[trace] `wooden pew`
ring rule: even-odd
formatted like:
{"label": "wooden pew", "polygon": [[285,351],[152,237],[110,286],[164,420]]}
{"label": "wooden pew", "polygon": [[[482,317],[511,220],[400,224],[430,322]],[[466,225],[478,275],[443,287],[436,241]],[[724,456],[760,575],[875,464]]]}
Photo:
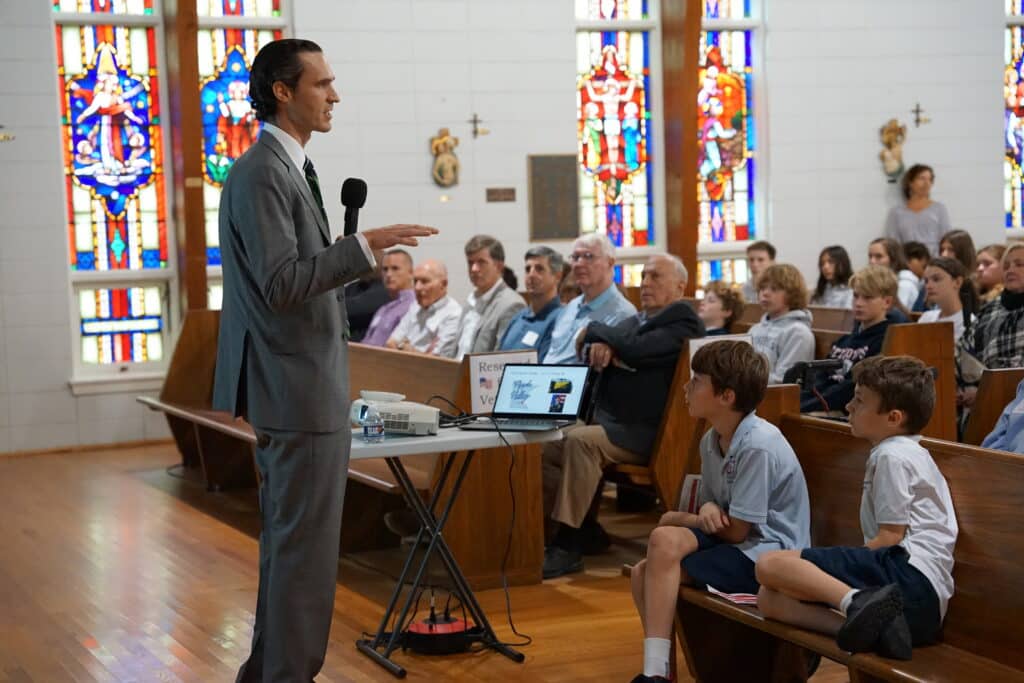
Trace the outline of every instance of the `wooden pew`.
{"label": "wooden pew", "polygon": [[[1024,505],[1024,459],[1010,454],[928,438],[922,440],[949,483],[959,528],[954,570],[956,590],[946,616],[941,644],[915,649],[912,661],[903,662],[865,654],[852,655],[840,650],[832,638],[762,618],[755,608],[734,605],[702,591],[683,587],[677,607],[678,625],[691,672],[700,681],[806,681],[803,647],[848,666],[851,681],[1024,681],[1024,630],[1019,628],[1019,615],[1024,608],[1024,572],[1019,559],[1024,551],[1024,535],[1019,533],[1019,511]],[[863,545],[859,521],[859,508],[864,470],[871,446],[852,436],[848,425],[804,416],[786,415],[781,428],[800,459],[810,494],[813,545]]]}
{"label": "wooden pew", "polygon": [[[500,587],[505,545],[512,527],[512,545],[505,573],[511,585],[539,583],[543,558],[543,526],[541,518],[541,469],[538,446],[516,447],[511,484],[516,498],[516,519],[512,526],[512,504],[509,485],[510,456],[503,450],[481,452],[467,472],[465,483],[451,513],[445,535],[470,583],[477,589]],[[200,465],[209,489],[256,486],[256,470],[254,462],[255,434],[248,423],[211,408],[219,311],[192,311],[184,322],[180,342],[175,348],[165,386],[158,400],[140,396],[139,401],[166,414],[186,463]],[[469,410],[468,363],[357,344],[349,344],[351,397],[357,397],[359,388],[403,392],[410,401],[425,402],[434,394],[445,396]],[[403,507],[399,489],[384,461],[364,460],[350,464],[344,516],[353,522],[342,526],[342,551],[349,552],[393,546],[399,541],[382,526],[383,513]],[[454,456],[418,456],[402,459],[415,485],[425,495],[437,481],[448,457],[466,457],[461,453]]]}
{"label": "wooden pew", "polygon": [[984,439],[994,428],[1004,408],[1016,395],[1018,385],[1024,378],[1024,368],[1014,368],[1010,369],[990,369],[983,372],[975,403],[967,420],[963,436],[963,443],[980,445]]}
{"label": "wooden pew", "polygon": [[957,441],[957,410],[956,406],[955,349],[952,322],[936,322],[932,323],[910,323],[890,325],[883,343],[882,354],[886,356],[908,355],[918,358],[938,371],[935,387],[936,401],[931,420],[922,431],[923,435],[953,442]]}
{"label": "wooden pew", "polygon": [[812,315],[812,324],[815,328],[848,332],[852,331],[855,324],[852,309],[818,306],[809,306],[808,309]]}

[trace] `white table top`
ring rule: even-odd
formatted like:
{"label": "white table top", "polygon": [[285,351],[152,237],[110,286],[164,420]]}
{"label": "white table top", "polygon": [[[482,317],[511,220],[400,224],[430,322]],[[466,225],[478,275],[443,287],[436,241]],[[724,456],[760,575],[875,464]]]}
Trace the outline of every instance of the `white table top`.
{"label": "white table top", "polygon": [[351,456],[352,460],[395,457],[400,456],[452,452],[506,447],[505,441],[513,446],[562,440],[562,430],[554,430],[535,432],[503,432],[504,442],[497,431],[461,430],[457,428],[443,428],[437,435],[421,436],[408,436],[386,435],[384,442],[371,444],[363,441],[361,429],[353,429]]}

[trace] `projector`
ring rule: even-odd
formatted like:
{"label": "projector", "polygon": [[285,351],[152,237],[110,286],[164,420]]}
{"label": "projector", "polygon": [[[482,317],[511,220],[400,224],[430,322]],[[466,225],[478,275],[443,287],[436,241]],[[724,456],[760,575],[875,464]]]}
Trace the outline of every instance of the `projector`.
{"label": "projector", "polygon": [[351,412],[351,419],[354,426],[360,426],[368,408],[371,404],[378,410],[384,423],[384,433],[406,435],[434,435],[438,434],[440,412],[438,408],[419,403],[401,400],[393,401],[372,400],[368,401],[360,399],[353,402]]}

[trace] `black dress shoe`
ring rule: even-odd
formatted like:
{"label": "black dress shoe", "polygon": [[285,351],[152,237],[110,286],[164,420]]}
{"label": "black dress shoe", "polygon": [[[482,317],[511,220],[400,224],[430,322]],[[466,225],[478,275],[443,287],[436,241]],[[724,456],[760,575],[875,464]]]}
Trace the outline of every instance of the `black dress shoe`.
{"label": "black dress shoe", "polygon": [[545,549],[543,569],[543,579],[553,579],[567,574],[581,572],[584,566],[581,553],[566,550],[558,546],[552,545]]}
{"label": "black dress shoe", "polygon": [[908,624],[904,616],[900,615],[891,621],[881,634],[875,649],[876,653],[883,657],[905,661],[912,659],[912,639]]}
{"label": "black dress shoe", "polygon": [[880,588],[862,589],[855,594],[847,611],[846,619],[836,636],[837,643],[843,650],[854,653],[873,651],[881,635],[894,619],[902,615],[902,596],[895,583]]}
{"label": "black dress shoe", "polygon": [[670,679],[660,676],[647,676],[643,674],[640,674],[634,678],[631,683],[670,683],[672,679]]}

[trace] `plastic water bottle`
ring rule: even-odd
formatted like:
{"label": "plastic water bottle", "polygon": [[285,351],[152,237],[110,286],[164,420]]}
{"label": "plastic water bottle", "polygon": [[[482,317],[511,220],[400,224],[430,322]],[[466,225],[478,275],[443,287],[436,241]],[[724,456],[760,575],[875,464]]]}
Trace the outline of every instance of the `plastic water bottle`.
{"label": "plastic water bottle", "polygon": [[384,441],[385,436],[383,419],[379,411],[375,406],[371,404],[367,408],[362,421],[363,439],[365,443],[379,443]]}

